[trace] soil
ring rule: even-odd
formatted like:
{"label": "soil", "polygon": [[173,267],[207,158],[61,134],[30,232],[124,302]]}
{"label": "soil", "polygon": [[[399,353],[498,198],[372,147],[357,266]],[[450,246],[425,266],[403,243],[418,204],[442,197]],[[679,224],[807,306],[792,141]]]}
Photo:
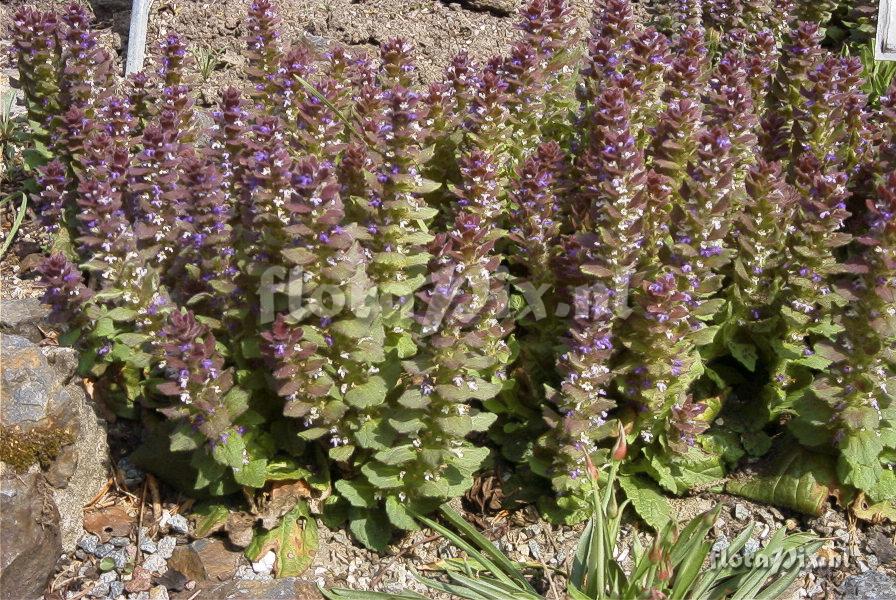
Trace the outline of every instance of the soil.
{"label": "soil", "polygon": [[[454,3],[435,0],[281,0],[280,7],[285,39],[306,39],[316,46],[337,43],[372,52],[389,37],[401,36],[413,41],[421,81],[435,80],[455,52],[466,51],[479,60],[505,50],[514,34],[518,0],[463,0]],[[754,536],[758,542],[778,528],[811,529],[827,537],[826,548],[833,567],[816,568],[796,581],[788,597],[833,598],[837,588],[848,575],[877,569],[896,576],[896,551],[893,525],[862,525],[832,509],[816,520],[717,494],[701,494],[675,501],[676,514],[683,521],[721,501],[726,507],[713,533],[717,539],[731,540],[751,522],[756,524]],[[317,583],[394,592],[406,589],[423,590],[410,573],[412,568],[418,572],[454,552],[443,539],[432,540],[429,532],[418,532],[399,541],[392,551],[380,557],[353,544],[344,531],[321,530],[321,546],[306,578]],[[184,36],[193,48],[214,51],[218,63],[201,90],[209,104],[222,84],[239,82],[243,68],[243,17],[249,0],[155,0],[149,27],[149,45],[172,30]],[[507,514],[470,516],[514,558],[562,570],[568,568],[581,527],[556,527],[539,520],[530,509]],[[0,298],[40,295],[30,274],[44,241],[30,213],[9,252],[0,263]],[[91,1],[105,43],[122,57],[126,46],[130,2],[126,0]],[[56,582],[69,582],[54,590],[60,599],[77,595],[85,580],[99,571],[81,568],[92,558],[72,555],[63,559]],[[0,7],[0,23],[5,24],[18,5],[33,4],[45,9],[62,5],[62,0],[4,0]],[[119,494],[117,484],[102,502],[133,502],[139,490],[122,484]],[[0,222],[6,237],[19,201],[6,203],[0,210]],[[590,10],[590,0],[572,1],[580,18]],[[0,197],[15,188],[9,172],[5,182],[0,175]],[[182,499],[173,494],[165,504],[175,510]],[[546,594],[552,585],[544,581]],[[635,531],[627,527],[628,537]]]}

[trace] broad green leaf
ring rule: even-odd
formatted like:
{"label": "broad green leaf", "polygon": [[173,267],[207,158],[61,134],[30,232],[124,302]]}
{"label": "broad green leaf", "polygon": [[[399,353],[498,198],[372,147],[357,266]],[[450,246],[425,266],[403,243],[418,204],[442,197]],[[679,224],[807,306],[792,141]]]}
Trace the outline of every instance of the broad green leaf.
{"label": "broad green leaf", "polygon": [[757,501],[817,516],[821,514],[829,496],[840,494],[833,460],[830,456],[812,452],[791,442],[782,444],[773,451],[773,455],[752,472],[744,472],[737,475],[725,485],[725,489],[729,493]]}
{"label": "broad green leaf", "polygon": [[671,521],[671,506],[658,486],[646,478],[638,475],[626,476],[621,474],[618,478],[621,487],[637,513],[654,531],[659,532]]}
{"label": "broad green leaf", "polygon": [[266,480],[266,471],[267,461],[264,459],[258,459],[247,462],[249,463],[232,469],[235,481],[240,484],[247,487],[260,488],[264,487]]}
{"label": "broad green leaf", "polygon": [[269,551],[274,551],[276,558],[274,565],[274,575],[279,578],[300,576],[311,564],[318,547],[318,533],[316,520],[311,516],[307,504],[303,501],[299,501],[295,508],[282,517],[278,526],[266,532],[257,533],[255,537],[245,553],[250,560],[257,561]]}
{"label": "broad green leaf", "polygon": [[345,402],[356,408],[364,409],[379,405],[384,401],[388,390],[385,382],[381,377],[373,376],[368,381],[349,390],[345,394]]}
{"label": "broad green leaf", "polygon": [[380,510],[372,510],[352,508],[349,517],[349,529],[356,539],[368,548],[378,552],[384,550],[390,541],[392,532],[389,523],[388,517]]}
{"label": "broad green leaf", "polygon": [[385,509],[390,522],[396,527],[406,530],[415,530],[419,529],[406,504],[402,503],[397,497],[389,495],[386,500]]}
{"label": "broad green leaf", "polygon": [[194,528],[192,533],[195,538],[204,538],[222,529],[227,522],[230,512],[229,508],[225,504],[211,503],[203,503],[193,508],[191,513],[195,519]]}

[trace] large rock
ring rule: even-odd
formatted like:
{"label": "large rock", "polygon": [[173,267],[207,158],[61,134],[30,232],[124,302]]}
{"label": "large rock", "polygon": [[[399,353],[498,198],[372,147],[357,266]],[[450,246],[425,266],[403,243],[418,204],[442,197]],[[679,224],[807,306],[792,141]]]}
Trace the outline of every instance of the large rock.
{"label": "large rock", "polygon": [[885,574],[873,571],[848,577],[841,586],[843,600],[896,600],[896,580]]}
{"label": "large rock", "polygon": [[242,554],[228,549],[223,541],[211,538],[198,539],[185,546],[177,546],[168,562],[168,567],[181,573],[191,580],[198,581],[210,580],[215,581],[225,581],[231,579],[239,566],[241,561]]}
{"label": "large rock", "polygon": [[0,333],[18,335],[36,343],[40,342],[44,337],[41,327],[46,331],[49,327],[48,319],[49,315],[49,308],[41,303],[38,298],[26,298],[22,299],[6,299],[0,300]]}
{"label": "large rock", "polygon": [[6,472],[0,480],[0,554],[0,599],[28,600],[42,598],[50,577],[62,552],[62,547],[59,529],[59,514],[40,472],[22,475]]}
{"label": "large rock", "polygon": [[23,337],[15,335],[0,335],[0,354],[4,358],[0,367],[0,432],[7,436],[14,432],[27,432],[40,428],[68,433],[72,442],[63,446],[44,474],[51,495],[61,517],[60,536],[64,550],[71,551],[82,534],[83,507],[99,490],[107,479],[108,449],[104,422],[100,421],[79,380],[76,376],[77,356],[73,349],[53,347],[41,348]]}

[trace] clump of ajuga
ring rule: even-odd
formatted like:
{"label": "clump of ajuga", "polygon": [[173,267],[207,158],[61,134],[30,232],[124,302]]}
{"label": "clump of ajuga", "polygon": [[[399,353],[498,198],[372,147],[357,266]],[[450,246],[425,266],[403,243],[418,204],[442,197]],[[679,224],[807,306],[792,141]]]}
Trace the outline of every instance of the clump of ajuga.
{"label": "clump of ajuga", "polygon": [[452,59],[441,80],[421,86],[407,40],[388,40],[374,58],[334,46],[319,54],[282,38],[275,6],[256,0],[248,10],[247,89],[226,88],[204,119],[192,89],[190,50],[175,33],[160,41],[148,70],[117,83],[83,8],[73,3],[60,16],[22,8],[12,22],[13,47],[41,159],[33,205],[54,237],[54,252],[39,269],[55,319],[71,326],[62,340],[81,349],[84,374],[97,378],[114,411],[130,417],[149,410],[167,417],[168,448],[192,470],[193,487],[214,494],[267,489],[273,480],[304,478],[328,497],[322,508],[332,523],[346,518],[359,541],[381,549],[394,528],[414,528],[413,516],[465,493],[488,460],[514,462],[519,481],[550,480],[553,494],[533,485],[549,515],[569,520],[580,517],[590,491],[584,465],[604,461],[623,435],[629,450],[620,472],[630,492],[651,478],[671,493],[718,482],[742,458],[804,445],[838,457],[839,480],[875,500],[892,498],[893,283],[894,91],[882,97],[879,111],[867,106],[858,62],[823,50],[817,23],[793,21],[791,7],[767,2],[681,2],[665,13],[624,0],[598,1],[587,40],[581,41],[565,0],[533,0],[522,12],[519,38],[506,54],[477,62],[463,53]]}

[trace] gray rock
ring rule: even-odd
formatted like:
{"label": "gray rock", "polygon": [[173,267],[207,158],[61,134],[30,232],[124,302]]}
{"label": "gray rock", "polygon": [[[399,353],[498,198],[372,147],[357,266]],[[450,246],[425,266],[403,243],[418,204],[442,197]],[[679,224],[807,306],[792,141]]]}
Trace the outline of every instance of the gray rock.
{"label": "gray rock", "polygon": [[109,584],[109,591],[108,596],[111,598],[117,598],[124,593],[124,584],[119,581],[114,581]]}
{"label": "gray rock", "polygon": [[40,342],[44,337],[38,326],[43,327],[46,331],[49,326],[48,320],[50,308],[42,304],[38,298],[25,298],[23,299],[8,299],[0,300],[0,333],[21,336],[35,343]]}
{"label": "gray rock", "polygon": [[720,554],[730,546],[730,542],[725,534],[720,534],[713,544],[711,551],[713,554],[718,555]]}
{"label": "gray rock", "polygon": [[90,592],[89,596],[96,598],[103,598],[109,596],[110,584],[106,583],[99,582],[94,585]]}
{"label": "gray rock", "polygon": [[99,558],[103,558],[111,554],[115,549],[114,545],[107,543],[98,545],[94,552],[94,555]]}
{"label": "gray rock", "polygon": [[115,567],[118,569],[123,569],[127,565],[129,556],[128,555],[127,548],[120,548],[113,552],[109,555],[115,562]]}
{"label": "gray rock", "polygon": [[141,540],[140,545],[140,550],[144,553],[149,554],[153,554],[157,552],[157,545],[152,539],[147,538]]}
{"label": "gray rock", "polygon": [[147,570],[154,573],[163,574],[168,570],[166,560],[161,555],[157,553],[146,558],[143,563],[143,567]]}
{"label": "gray rock", "polygon": [[77,543],[77,547],[81,549],[89,554],[95,554],[97,548],[99,544],[99,540],[98,536],[91,534],[87,534],[82,537]]}
{"label": "gray rock", "polygon": [[875,571],[865,573],[848,577],[841,586],[842,600],[896,600],[896,580],[889,576]]}
{"label": "gray rock", "polygon": [[157,544],[157,552],[160,557],[166,559],[171,558],[172,554],[177,543],[177,539],[172,536],[164,536]]}
{"label": "gray rock", "polygon": [[26,430],[35,427],[49,416],[50,399],[59,392],[60,386],[54,372],[48,364],[39,347],[25,338],[14,335],[1,335],[0,340],[0,351],[3,357],[2,377],[0,377],[0,424],[7,426],[18,426]]}
{"label": "gray rock", "polygon": [[59,515],[40,473],[32,473],[25,475],[5,475],[0,482],[0,529],[4,540],[0,547],[0,598],[14,598],[18,600],[42,599],[48,582],[54,571],[57,560],[62,552],[62,547],[59,532]]}
{"label": "gray rock", "polygon": [[114,581],[118,581],[119,577],[117,572],[113,571],[106,571],[108,572],[101,573],[99,577],[98,576],[98,581],[105,583],[110,583]]}
{"label": "gray rock", "polygon": [[748,519],[750,515],[750,513],[746,506],[740,503],[736,503],[734,507],[734,511],[733,512],[735,519],[742,521]]}
{"label": "gray rock", "polygon": [[64,447],[45,473],[46,480],[53,488],[53,500],[61,517],[60,528],[63,550],[73,552],[83,532],[83,507],[106,482],[108,450],[104,423],[100,422],[80,382],[73,381],[77,362],[75,351],[67,348],[41,348],[23,337],[15,335],[0,335],[0,353],[3,357],[3,367],[0,374],[0,426],[16,426],[25,431],[38,426],[56,427],[69,431],[75,442]]}
{"label": "gray rock", "polygon": [[471,10],[483,12],[490,12],[499,15],[509,15],[516,11],[518,3],[514,0],[465,0],[461,4],[461,8],[467,8]]}
{"label": "gray rock", "polygon": [[752,538],[747,540],[743,548],[742,553],[745,557],[753,554],[759,550],[761,546],[758,540]]}
{"label": "gray rock", "polygon": [[169,600],[168,590],[163,586],[159,585],[152,588],[149,592],[149,600]]}
{"label": "gray rock", "polygon": [[114,537],[110,539],[109,543],[117,547],[123,547],[128,545],[130,540],[126,537]]}
{"label": "gray rock", "polygon": [[180,534],[187,534],[189,531],[189,522],[182,514],[177,514],[170,517],[167,524],[172,532]]}

